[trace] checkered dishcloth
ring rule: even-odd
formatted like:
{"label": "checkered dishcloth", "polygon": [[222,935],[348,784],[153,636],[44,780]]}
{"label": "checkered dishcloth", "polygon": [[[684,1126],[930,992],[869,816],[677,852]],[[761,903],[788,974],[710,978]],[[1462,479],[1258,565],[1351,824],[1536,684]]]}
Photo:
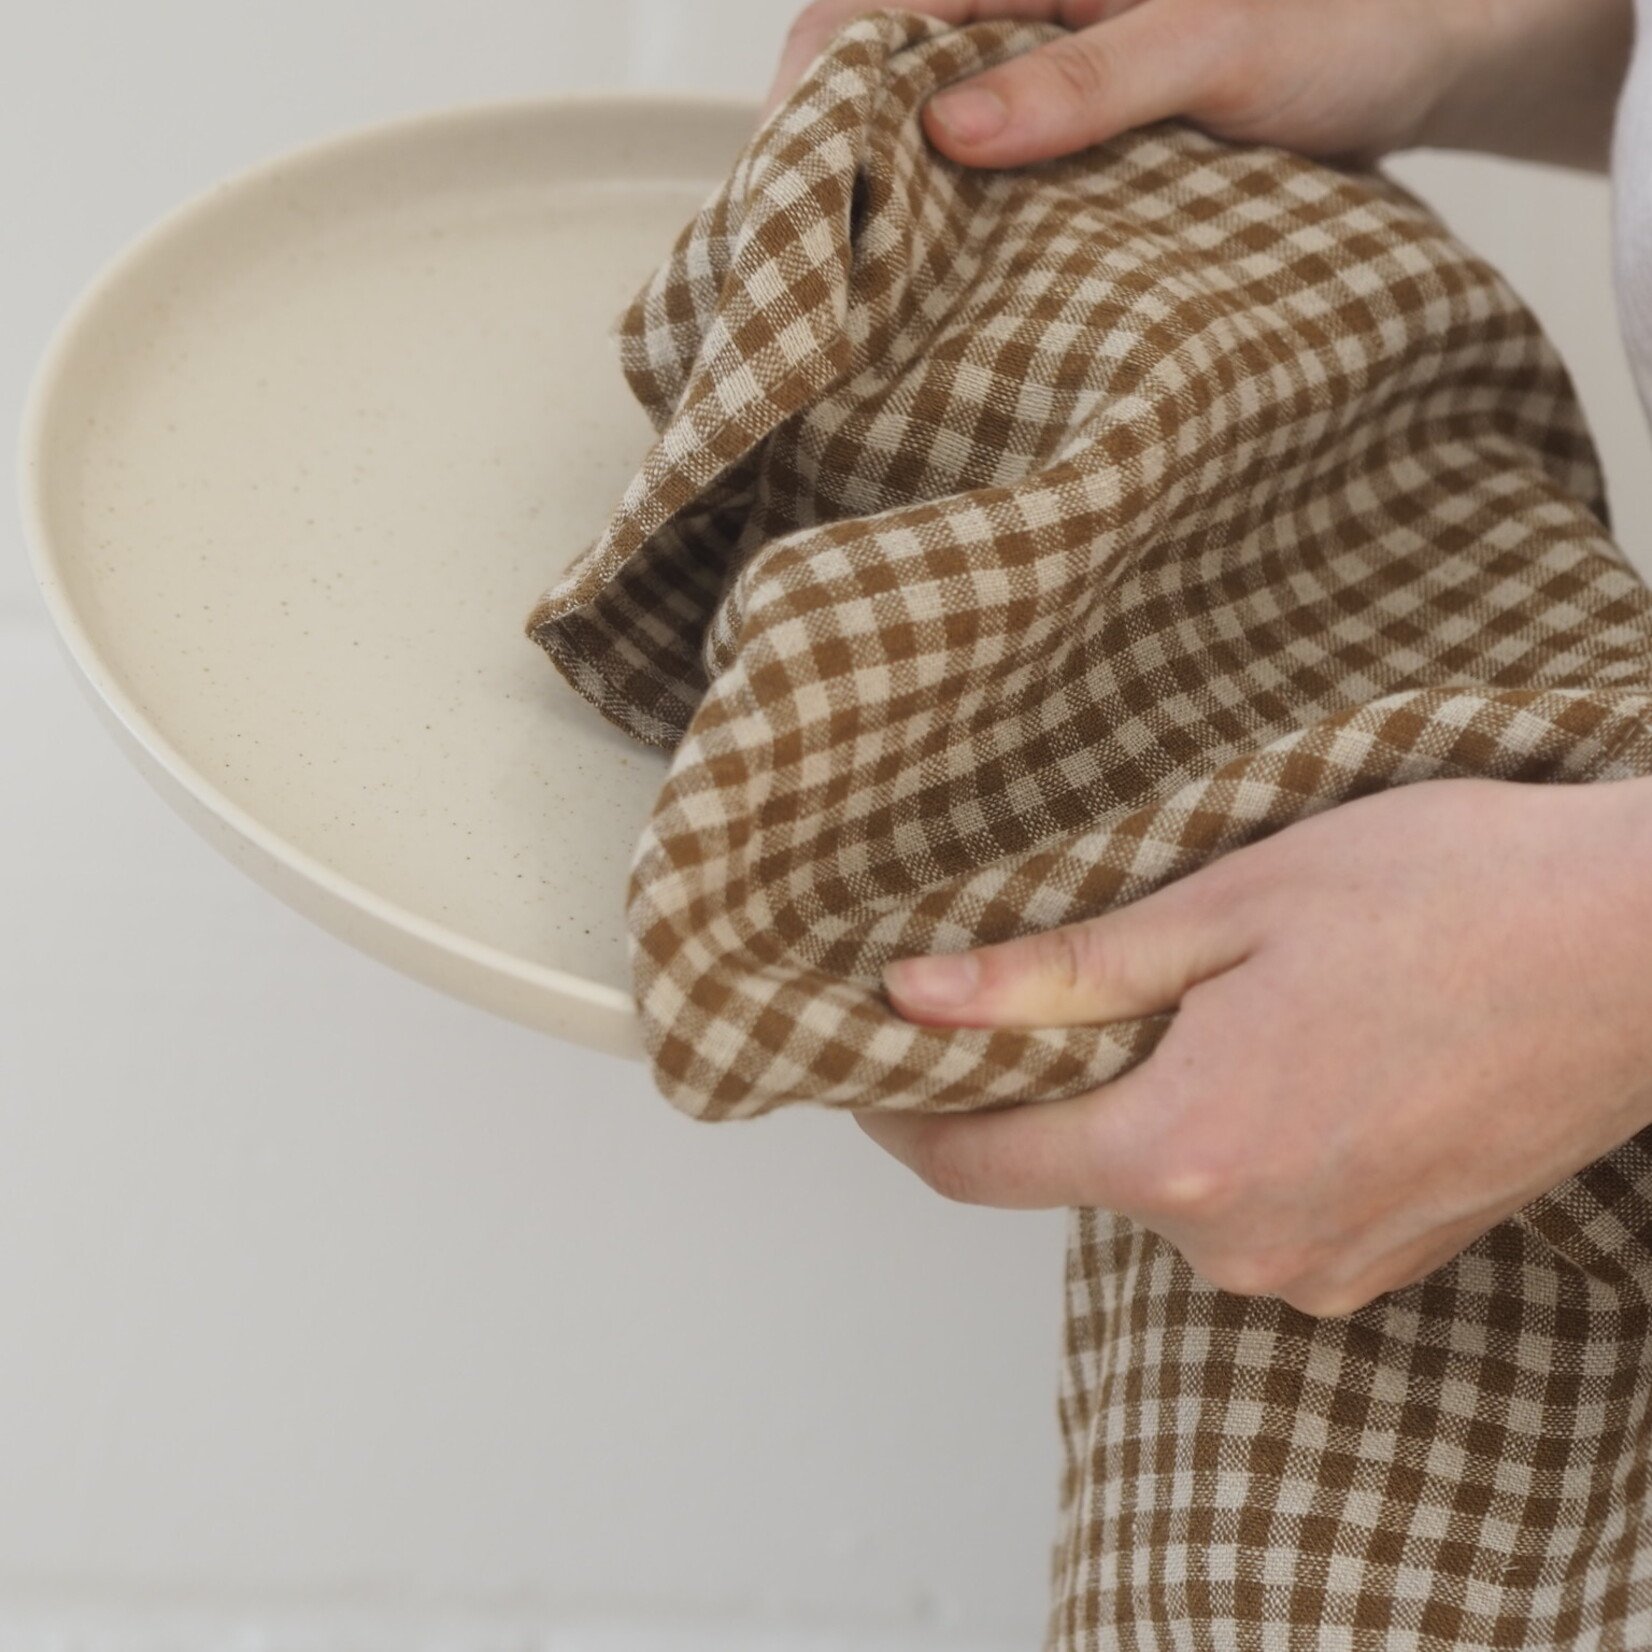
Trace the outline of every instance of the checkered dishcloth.
{"label": "checkered dishcloth", "polygon": [[[751,1116],[787,1103],[954,1111],[1083,1092],[1147,1056],[1169,1018],[1054,1030],[938,1029],[905,1023],[880,994],[885,959],[1000,940],[1098,914],[1302,817],[1370,791],[1444,775],[1574,784],[1652,773],[1652,595],[1605,534],[1597,464],[1567,377],[1533,319],[1502,280],[1395,183],[1161,124],[1064,160],[1006,172],[959,169],[926,146],[916,111],[934,88],[1056,35],[1044,24],[945,25],[897,11],[856,19],[760,132],[618,324],[623,368],[659,435],[603,536],[536,605],[526,627],[580,694],[673,761],[632,863],[626,904],[635,990],[654,1080],[675,1105],[706,1119]],[[1562,1184],[1422,1282],[1335,1321],[1207,1287],[1164,1240],[1109,1212],[1074,1212],[1060,1412],[1066,1455],[1048,1648],[1652,1647],[1652,1559],[1647,1502],[1652,1132]]]}

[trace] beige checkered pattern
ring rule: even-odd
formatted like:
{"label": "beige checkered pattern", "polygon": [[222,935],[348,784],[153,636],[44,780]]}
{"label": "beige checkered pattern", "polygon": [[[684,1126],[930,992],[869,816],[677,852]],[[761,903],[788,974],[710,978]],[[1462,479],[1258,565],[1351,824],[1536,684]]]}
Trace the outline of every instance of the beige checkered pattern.
{"label": "beige checkered pattern", "polygon": [[[1607,536],[1594,455],[1563,368],[1510,288],[1394,183],[1162,124],[1065,160],[1005,173],[957,169],[926,146],[915,113],[931,89],[1053,35],[1041,24],[944,25],[899,12],[855,20],[752,142],[619,323],[623,367],[659,436],[600,541],[537,603],[527,627],[579,693],[673,762],[631,866],[627,912],[636,995],[655,1080],[674,1104],[702,1118],[748,1117],[784,1104],[954,1110],[1079,1093],[1147,1056],[1168,1018],[1068,1030],[933,1029],[904,1022],[880,996],[886,958],[1001,939],[1100,913],[1303,816],[1369,791],[1445,775],[1578,784],[1652,773],[1652,597]],[[1048,1648],[1652,1648],[1652,1539],[1647,1502],[1652,1133],[1563,1184],[1426,1280],[1336,1321],[1206,1287],[1163,1240],[1108,1212],[1074,1213],[1061,1413],[1066,1457]]]}

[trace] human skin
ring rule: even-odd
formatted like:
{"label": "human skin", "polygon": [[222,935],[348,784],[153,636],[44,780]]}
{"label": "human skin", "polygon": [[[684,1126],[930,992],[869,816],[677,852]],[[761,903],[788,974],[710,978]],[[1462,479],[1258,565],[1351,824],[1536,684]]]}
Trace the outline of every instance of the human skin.
{"label": "human skin", "polygon": [[969,1115],[856,1114],[863,1129],[938,1191],[956,1200],[1014,1208],[1098,1206],[1126,1213],[1171,1241],[1206,1281],[1237,1294],[1273,1294],[1312,1316],[1343,1315],[1442,1266],[1489,1228],[1652,1123],[1652,778],[1567,786],[1440,778],[1361,797],[1297,821],[1137,900],[1089,920],[944,958],[894,960],[883,977],[895,1010],[928,1025],[1029,1027],[1092,1024],[1175,1010],[1154,1051],[1125,1074],[1079,1097]]}
{"label": "human skin", "polygon": [[[1598,170],[1606,166],[1614,104],[1627,68],[1633,30],[1632,0],[905,0],[907,8],[952,22],[1018,16],[1065,24],[1070,32],[1049,45],[947,88],[928,102],[923,118],[928,137],[942,153],[966,165],[1010,166],[1068,153],[1152,120],[1179,115],[1223,138],[1271,143],[1322,157],[1367,158],[1416,144],[1480,150]],[[799,14],[787,39],[764,112],[775,107],[841,24],[873,0],[819,0]]]}
{"label": "human skin", "polygon": [[[860,1127],[937,1191],[958,1201],[1014,1208],[1100,1206],[1129,1215],[1168,1239],[1209,1283],[1238,1294],[1276,1296],[1311,1316],[1343,1316],[1442,1267],[1491,1227],[1652,1123],[1652,778],[1573,786],[1442,778],[1342,803],[1226,855],[1144,898],[1086,921],[949,957],[893,960],[883,982],[895,1011],[925,1025],[1030,1027],[1093,1024],[1175,1010],[1155,1050],[1123,1076],[1080,1096],[961,1116],[858,1112]],[[910,7],[956,22],[1018,14],[1066,23],[1074,33],[959,85],[993,92],[1007,114],[991,137],[951,87],[925,107],[924,126],[935,147],[965,165],[1011,165],[1072,151],[1148,120],[1180,114],[1216,134],[1338,157],[1435,143],[1601,168],[1631,40],[1630,0],[906,0]],[[798,18],[770,96],[772,108],[860,1],[824,0]]]}

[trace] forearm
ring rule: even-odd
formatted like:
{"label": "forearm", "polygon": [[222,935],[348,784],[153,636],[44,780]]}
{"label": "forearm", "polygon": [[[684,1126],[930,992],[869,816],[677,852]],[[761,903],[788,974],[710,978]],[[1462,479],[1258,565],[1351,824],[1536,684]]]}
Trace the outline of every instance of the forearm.
{"label": "forearm", "polygon": [[1447,92],[1440,99],[1418,138],[1423,145],[1483,151],[1587,169],[1606,170],[1613,115],[1628,66],[1634,29],[1632,0],[1450,0],[1455,21],[1455,67]]}

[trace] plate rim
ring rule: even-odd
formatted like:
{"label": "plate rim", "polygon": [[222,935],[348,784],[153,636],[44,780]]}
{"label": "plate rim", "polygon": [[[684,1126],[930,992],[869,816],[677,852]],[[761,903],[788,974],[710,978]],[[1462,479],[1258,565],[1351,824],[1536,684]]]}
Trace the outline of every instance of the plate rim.
{"label": "plate rim", "polygon": [[44,488],[49,418],[69,360],[102,308],[159,248],[210,215],[222,201],[258,187],[281,173],[437,129],[567,111],[636,109],[640,113],[720,113],[757,118],[758,104],[751,98],[715,93],[589,87],[547,94],[459,102],[344,129],[250,164],[197,190],[150,222],[86,280],[48,337],[29,384],[20,424],[17,475],[27,561],[58,641],[76,672],[122,731],[191,802],[266,858],[363,919],[495,977],[502,975],[540,995],[591,1008],[605,1019],[637,1024],[636,1004],[630,993],[506,951],[410,910],[346,876],[276,832],[211,781],[164,735],[115,678],[70,599],[50,530]]}

